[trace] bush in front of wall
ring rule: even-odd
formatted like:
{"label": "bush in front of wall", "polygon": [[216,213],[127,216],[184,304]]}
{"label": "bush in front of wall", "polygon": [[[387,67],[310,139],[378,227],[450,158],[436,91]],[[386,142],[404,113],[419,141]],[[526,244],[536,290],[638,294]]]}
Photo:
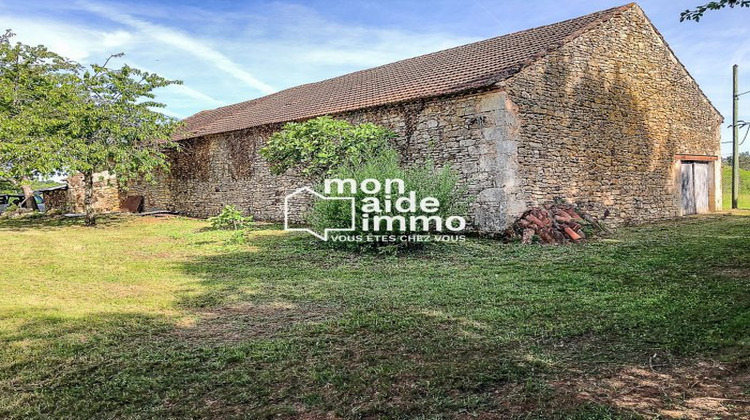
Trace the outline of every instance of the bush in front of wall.
{"label": "bush in front of wall", "polygon": [[243,216],[241,212],[233,205],[226,205],[222,210],[220,214],[214,217],[209,218],[208,221],[213,229],[222,230],[239,230],[248,228],[252,224],[253,218],[252,216]]}

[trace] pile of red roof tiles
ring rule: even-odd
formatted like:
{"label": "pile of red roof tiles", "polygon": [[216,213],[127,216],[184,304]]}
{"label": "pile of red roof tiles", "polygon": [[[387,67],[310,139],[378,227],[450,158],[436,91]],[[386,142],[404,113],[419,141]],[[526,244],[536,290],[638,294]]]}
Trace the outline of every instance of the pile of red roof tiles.
{"label": "pile of red roof tiles", "polygon": [[550,204],[543,207],[535,207],[528,210],[516,221],[508,231],[509,239],[520,239],[523,244],[535,243],[554,244],[561,244],[580,241],[591,235],[604,230],[603,226],[591,216],[571,204]]}

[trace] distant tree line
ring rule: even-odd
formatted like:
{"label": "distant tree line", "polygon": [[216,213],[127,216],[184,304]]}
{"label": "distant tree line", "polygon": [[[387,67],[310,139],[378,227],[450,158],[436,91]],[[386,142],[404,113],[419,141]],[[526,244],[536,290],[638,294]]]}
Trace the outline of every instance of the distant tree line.
{"label": "distant tree line", "polygon": [[[744,170],[750,171],[750,152],[746,151],[739,154],[739,167]],[[733,154],[724,159],[724,164],[731,166],[733,163]]]}

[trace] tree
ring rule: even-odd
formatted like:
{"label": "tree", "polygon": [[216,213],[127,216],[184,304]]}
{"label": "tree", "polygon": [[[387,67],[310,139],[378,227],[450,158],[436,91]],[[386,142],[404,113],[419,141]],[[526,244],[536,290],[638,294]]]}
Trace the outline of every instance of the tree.
{"label": "tree", "polygon": [[328,116],[315,118],[301,123],[286,123],[282,130],[273,134],[264,147],[260,150],[260,154],[269,162],[271,172],[278,175],[294,169],[304,176],[321,177],[346,164],[356,165],[365,159],[388,147],[388,140],[395,137],[394,133],[382,127],[369,123],[354,125],[345,121],[334,119]]}
{"label": "tree", "polygon": [[680,22],[688,20],[692,20],[696,22],[700,21],[706,11],[713,10],[719,10],[729,6],[731,9],[737,6],[741,8],[746,7],[750,7],[750,0],[721,0],[717,1],[712,1],[704,5],[698,6],[693,10],[686,10],[680,14]]}
{"label": "tree", "polygon": [[84,178],[84,202],[86,214],[86,225],[94,225],[96,216],[93,207],[94,178],[96,173],[107,171],[115,175],[121,184],[141,176],[148,180],[152,179],[155,171],[168,166],[166,150],[177,146],[170,138],[177,125],[177,121],[155,110],[166,106],[155,101],[154,89],[182,82],[168,80],[156,74],[150,73],[125,65],[118,69],[107,67],[111,59],[121,57],[122,53],[111,56],[103,65],[91,65],[89,69],[78,73],[76,81],[77,97],[71,111],[65,147],[66,161],[65,167],[70,173],[81,172]]}
{"label": "tree", "polygon": [[31,46],[20,43],[11,44],[13,33],[8,29],[0,38],[0,177],[15,188],[21,188],[26,196],[24,202],[27,207],[37,209],[31,184],[33,179],[58,173],[64,165],[64,154],[60,153],[63,143],[62,131],[69,122],[67,109],[74,94],[72,81],[79,66],[41,46]]}

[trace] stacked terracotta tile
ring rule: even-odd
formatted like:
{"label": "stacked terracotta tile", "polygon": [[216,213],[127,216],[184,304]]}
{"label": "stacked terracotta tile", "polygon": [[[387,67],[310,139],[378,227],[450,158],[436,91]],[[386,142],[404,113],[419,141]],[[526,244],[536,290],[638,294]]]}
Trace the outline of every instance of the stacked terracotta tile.
{"label": "stacked terracotta tile", "polygon": [[572,205],[566,204],[552,204],[542,207],[535,207],[528,210],[517,220],[509,230],[508,235],[513,239],[520,238],[521,242],[526,244],[536,242],[547,244],[561,244],[581,241],[587,237],[584,229],[592,233],[603,230],[603,226],[589,215]]}

